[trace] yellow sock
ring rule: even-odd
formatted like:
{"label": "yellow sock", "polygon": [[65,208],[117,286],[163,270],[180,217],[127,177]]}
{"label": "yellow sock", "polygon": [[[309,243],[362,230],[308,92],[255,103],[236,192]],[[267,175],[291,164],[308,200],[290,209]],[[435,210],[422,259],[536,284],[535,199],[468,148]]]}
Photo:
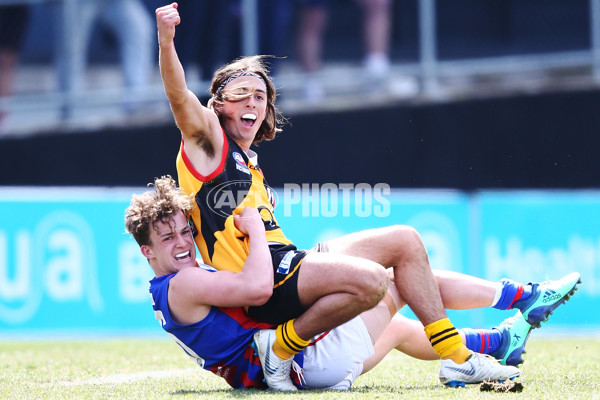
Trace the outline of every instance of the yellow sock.
{"label": "yellow sock", "polygon": [[273,350],[276,355],[282,359],[289,359],[304,349],[309,344],[310,340],[305,340],[299,337],[296,332],[293,325],[294,320],[290,320],[280,325],[276,328],[276,340],[273,346]]}
{"label": "yellow sock", "polygon": [[444,318],[425,326],[425,332],[435,352],[443,359],[447,359],[449,358],[459,364],[464,363],[470,354],[469,350],[462,343],[462,339],[455,327],[452,324],[448,318]]}

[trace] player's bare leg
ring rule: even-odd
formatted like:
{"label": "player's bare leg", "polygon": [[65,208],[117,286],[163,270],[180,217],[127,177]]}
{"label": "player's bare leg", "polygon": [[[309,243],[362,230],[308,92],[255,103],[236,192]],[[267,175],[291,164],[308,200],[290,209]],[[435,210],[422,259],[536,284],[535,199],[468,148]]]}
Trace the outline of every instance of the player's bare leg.
{"label": "player's bare leg", "polygon": [[340,325],[367,310],[377,305],[386,293],[388,285],[388,274],[380,265],[367,259],[338,254],[326,253],[315,253],[311,252],[303,259],[298,280],[298,291],[300,300],[303,306],[310,307],[305,313],[296,319],[298,327],[296,332],[302,337],[308,338]]}
{"label": "player's bare leg", "polygon": [[477,383],[483,380],[508,380],[520,375],[519,369],[511,366],[503,366],[480,354],[471,352],[463,343],[459,333],[446,316],[439,287],[430,267],[427,254],[419,234],[411,227],[400,225],[360,232],[327,242],[332,253],[345,254],[367,258],[394,270],[394,283],[399,293],[422,323],[429,342],[436,354],[442,358],[440,373],[440,381],[447,386],[463,386],[467,383]]}
{"label": "player's bare leg", "polygon": [[292,366],[293,355],[308,345],[309,341],[312,337],[343,324],[363,312],[377,305],[387,291],[389,280],[388,274],[383,267],[367,259],[338,254],[310,252],[303,260],[298,274],[298,293],[301,304],[307,309],[298,318],[281,324],[274,330],[265,330],[257,332],[254,337],[254,343],[263,367],[267,383],[273,390],[292,391],[296,390],[289,377],[289,372]]}
{"label": "player's bare leg", "polygon": [[330,253],[342,254],[369,259],[385,267],[394,269],[394,280],[399,293],[424,325],[437,321],[446,317],[439,289],[429,264],[428,256],[419,234],[411,227],[400,225],[396,225],[388,227],[363,231],[344,236],[327,242]]}
{"label": "player's bare leg", "polygon": [[363,374],[369,371],[383,359],[392,349],[396,349],[412,357],[423,360],[436,360],[440,358],[433,350],[423,331],[423,326],[419,321],[410,319],[405,317],[400,314],[396,314],[389,324],[387,328],[374,344],[374,355],[363,363]]}

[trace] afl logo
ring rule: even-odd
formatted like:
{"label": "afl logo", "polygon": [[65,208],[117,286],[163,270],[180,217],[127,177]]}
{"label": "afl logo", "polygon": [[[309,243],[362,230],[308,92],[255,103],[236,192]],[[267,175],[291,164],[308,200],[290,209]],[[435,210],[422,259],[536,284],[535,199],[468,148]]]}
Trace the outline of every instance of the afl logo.
{"label": "afl logo", "polygon": [[236,162],[237,163],[245,167],[247,167],[242,155],[241,154],[237,152],[233,152],[232,155],[234,159]]}
{"label": "afl logo", "polygon": [[[243,204],[249,206],[258,208],[265,222],[270,221],[273,217],[269,206],[277,203],[277,193],[267,185],[253,185],[250,180],[234,180],[232,181],[224,182],[217,185],[210,189],[206,196],[205,200],[208,207],[211,211],[223,217],[228,218],[233,212],[233,210],[239,207]],[[269,218],[263,213],[263,209],[271,214],[271,218]],[[278,226],[273,223],[276,228]]]}

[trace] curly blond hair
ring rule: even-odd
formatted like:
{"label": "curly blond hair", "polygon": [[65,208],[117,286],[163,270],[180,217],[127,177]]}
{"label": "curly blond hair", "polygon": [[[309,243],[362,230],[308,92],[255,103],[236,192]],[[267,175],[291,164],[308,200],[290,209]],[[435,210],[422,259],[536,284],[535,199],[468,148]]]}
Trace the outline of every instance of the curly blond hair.
{"label": "curly blond hair", "polygon": [[129,207],[125,211],[125,222],[126,232],[130,233],[140,246],[150,244],[150,227],[154,228],[157,222],[165,222],[171,219],[177,212],[181,211],[187,216],[193,205],[193,197],[182,193],[181,190],[171,176],[167,175],[160,178],[156,178],[153,184],[151,183],[147,186],[154,186],[154,190],[148,191],[140,195],[133,194]]}
{"label": "curly blond hair", "polygon": [[240,101],[252,95],[252,93],[248,93],[244,95],[237,94],[233,95],[226,91],[218,90],[222,84],[230,77],[235,74],[242,72],[249,72],[260,76],[265,83],[267,91],[267,107],[265,119],[261,125],[253,141],[256,144],[264,140],[270,141],[274,139],[277,133],[281,131],[281,126],[287,122],[285,118],[276,106],[275,101],[277,96],[276,89],[269,75],[265,60],[269,56],[259,55],[254,56],[242,57],[218,69],[214,74],[210,89],[211,98],[207,105],[217,113],[222,126],[224,117],[221,113],[223,102],[224,100],[233,101]]}

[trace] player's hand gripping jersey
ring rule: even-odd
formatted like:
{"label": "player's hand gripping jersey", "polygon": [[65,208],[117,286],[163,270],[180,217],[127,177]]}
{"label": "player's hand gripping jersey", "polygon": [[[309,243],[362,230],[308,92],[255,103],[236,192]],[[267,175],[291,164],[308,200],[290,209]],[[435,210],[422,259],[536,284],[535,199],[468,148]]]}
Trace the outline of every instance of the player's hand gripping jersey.
{"label": "player's hand gripping jersey", "polygon": [[191,216],[195,241],[204,262],[217,269],[238,272],[242,269],[248,253],[248,242],[244,235],[234,227],[233,215],[238,214],[246,207],[258,208],[265,225],[267,242],[272,243],[291,244],[278,226],[273,213],[275,196],[257,165],[252,162],[241,148],[224,133],[224,141],[221,165],[207,177],[199,174],[188,159],[182,142],[176,162],[179,184],[184,192],[194,195],[196,205],[192,211]]}

